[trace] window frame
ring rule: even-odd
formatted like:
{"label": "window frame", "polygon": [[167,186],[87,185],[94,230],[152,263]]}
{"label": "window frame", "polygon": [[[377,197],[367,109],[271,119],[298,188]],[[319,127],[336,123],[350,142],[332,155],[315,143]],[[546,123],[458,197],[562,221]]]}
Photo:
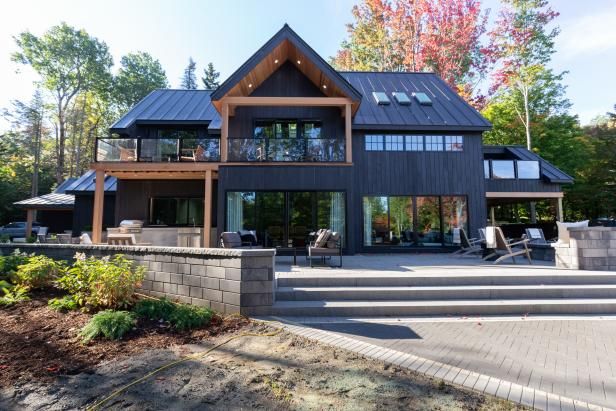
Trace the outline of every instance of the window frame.
{"label": "window frame", "polygon": [[384,139],[384,135],[369,134],[364,135],[364,147],[365,151],[375,151],[379,152],[381,151],[385,151]]}
{"label": "window frame", "polygon": [[[421,152],[425,151],[425,142],[424,135],[405,135],[405,151],[414,152]],[[419,141],[412,141],[416,139]]]}
{"label": "window frame", "polygon": [[[445,147],[444,146],[444,140],[443,135],[424,135],[424,143],[425,151],[434,152],[443,152]],[[435,141],[436,138],[439,141]]]}
{"label": "window frame", "polygon": [[464,137],[461,135],[444,135],[444,151],[451,152],[460,152],[464,151]]}

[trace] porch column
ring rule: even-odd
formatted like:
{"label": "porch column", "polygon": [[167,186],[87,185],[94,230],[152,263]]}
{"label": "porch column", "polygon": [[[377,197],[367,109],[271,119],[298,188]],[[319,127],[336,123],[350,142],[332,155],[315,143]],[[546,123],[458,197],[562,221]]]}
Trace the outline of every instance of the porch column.
{"label": "porch column", "polygon": [[25,232],[25,238],[27,238],[31,235],[32,231],[32,227],[34,219],[35,214],[35,210],[31,209],[27,209],[26,225]]}
{"label": "porch column", "polygon": [[532,224],[536,224],[537,220],[536,219],[536,202],[532,201],[530,203],[530,221]]}
{"label": "porch column", "polygon": [[495,210],[493,205],[491,208],[490,206],[490,214],[491,222],[492,226],[496,226],[495,221]]}
{"label": "porch column", "polygon": [[557,199],[556,210],[556,215],[557,221],[562,222],[564,221],[563,208],[562,197],[558,197]]}
{"label": "porch column", "polygon": [[345,106],[345,151],[346,157],[345,159],[347,163],[352,163],[352,106],[348,102]]}
{"label": "porch column", "polygon": [[95,175],[95,187],[93,209],[92,238],[92,243],[102,243],[102,228],[103,218],[104,196],[104,186],[105,174],[104,170],[96,170]]}
{"label": "porch column", "polygon": [[212,247],[210,239],[211,235],[211,224],[212,202],[212,170],[206,170],[205,179],[205,199],[204,203],[205,207],[204,212],[204,242],[203,244],[204,248],[208,248]]}
{"label": "porch column", "polygon": [[223,101],[222,110],[222,118],[221,135],[220,146],[221,162],[227,162],[228,154],[227,155],[228,147],[228,129],[229,111],[229,107],[227,103]]}

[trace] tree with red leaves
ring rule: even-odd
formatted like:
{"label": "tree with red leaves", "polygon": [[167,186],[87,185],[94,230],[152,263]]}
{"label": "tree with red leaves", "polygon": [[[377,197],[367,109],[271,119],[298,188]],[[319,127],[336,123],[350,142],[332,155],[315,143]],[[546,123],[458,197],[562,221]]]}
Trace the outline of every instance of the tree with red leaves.
{"label": "tree with red leaves", "polygon": [[436,73],[454,88],[470,97],[479,81],[484,75],[486,68],[479,39],[486,29],[487,12],[482,12],[480,0],[365,0],[353,9],[355,24],[348,24],[349,40],[342,43],[341,49],[331,62],[338,68],[346,70],[401,71],[432,71]]}

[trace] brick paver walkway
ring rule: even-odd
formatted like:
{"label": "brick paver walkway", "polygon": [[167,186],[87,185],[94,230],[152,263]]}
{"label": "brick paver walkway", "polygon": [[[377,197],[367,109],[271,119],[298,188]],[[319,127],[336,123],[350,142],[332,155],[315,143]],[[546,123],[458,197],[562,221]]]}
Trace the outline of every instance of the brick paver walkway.
{"label": "brick paver walkway", "polygon": [[[471,376],[480,374],[502,380],[498,387],[493,387],[497,396],[504,396],[498,390],[506,389],[505,398],[514,396],[513,387],[523,392],[527,388],[548,393],[547,406],[535,405],[543,409],[594,409],[581,403],[594,404],[616,409],[616,318],[578,317],[567,319],[550,318],[504,319],[442,319],[437,321],[401,319],[397,320],[344,320],[317,318],[289,319],[301,322],[303,328],[322,330],[357,341],[445,364],[447,368],[441,371],[453,368],[461,375],[460,369],[470,371]],[[550,393],[580,401],[570,404],[564,400],[550,403]],[[490,393],[489,381],[484,381],[486,386],[479,389]],[[353,350],[352,343],[345,339],[345,344]],[[394,353],[387,358],[396,362]],[[482,381],[480,377],[473,388]]]}

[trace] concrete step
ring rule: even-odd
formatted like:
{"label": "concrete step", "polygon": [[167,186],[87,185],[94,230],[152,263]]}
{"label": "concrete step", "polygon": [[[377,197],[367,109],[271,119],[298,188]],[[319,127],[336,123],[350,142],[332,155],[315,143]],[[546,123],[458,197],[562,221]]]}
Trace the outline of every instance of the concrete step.
{"label": "concrete step", "polygon": [[291,287],[378,287],[463,286],[527,285],[543,285],[616,284],[616,272],[586,272],[562,270],[543,270],[539,268],[520,273],[519,271],[508,273],[506,267],[501,270],[476,270],[469,273],[469,269],[459,273],[454,270],[447,272],[432,273],[422,272],[406,273],[374,272],[370,273],[318,274],[307,276],[303,276],[296,274],[278,274],[277,286],[282,288]]}
{"label": "concrete step", "polygon": [[510,315],[539,314],[616,314],[616,298],[606,299],[568,299],[535,299],[513,300],[440,300],[418,301],[349,301],[333,300],[311,301],[276,301],[272,308],[272,315],[289,316],[348,316],[352,317],[369,316],[443,316]]}
{"label": "concrete step", "polygon": [[413,287],[367,287],[363,286],[353,287],[280,287],[276,289],[276,301],[286,301],[361,300],[368,301],[383,300],[381,301],[392,300],[406,301],[415,300],[435,300],[518,299],[587,298],[616,298],[616,284],[597,284],[559,285],[501,285],[479,286],[435,286]]}

